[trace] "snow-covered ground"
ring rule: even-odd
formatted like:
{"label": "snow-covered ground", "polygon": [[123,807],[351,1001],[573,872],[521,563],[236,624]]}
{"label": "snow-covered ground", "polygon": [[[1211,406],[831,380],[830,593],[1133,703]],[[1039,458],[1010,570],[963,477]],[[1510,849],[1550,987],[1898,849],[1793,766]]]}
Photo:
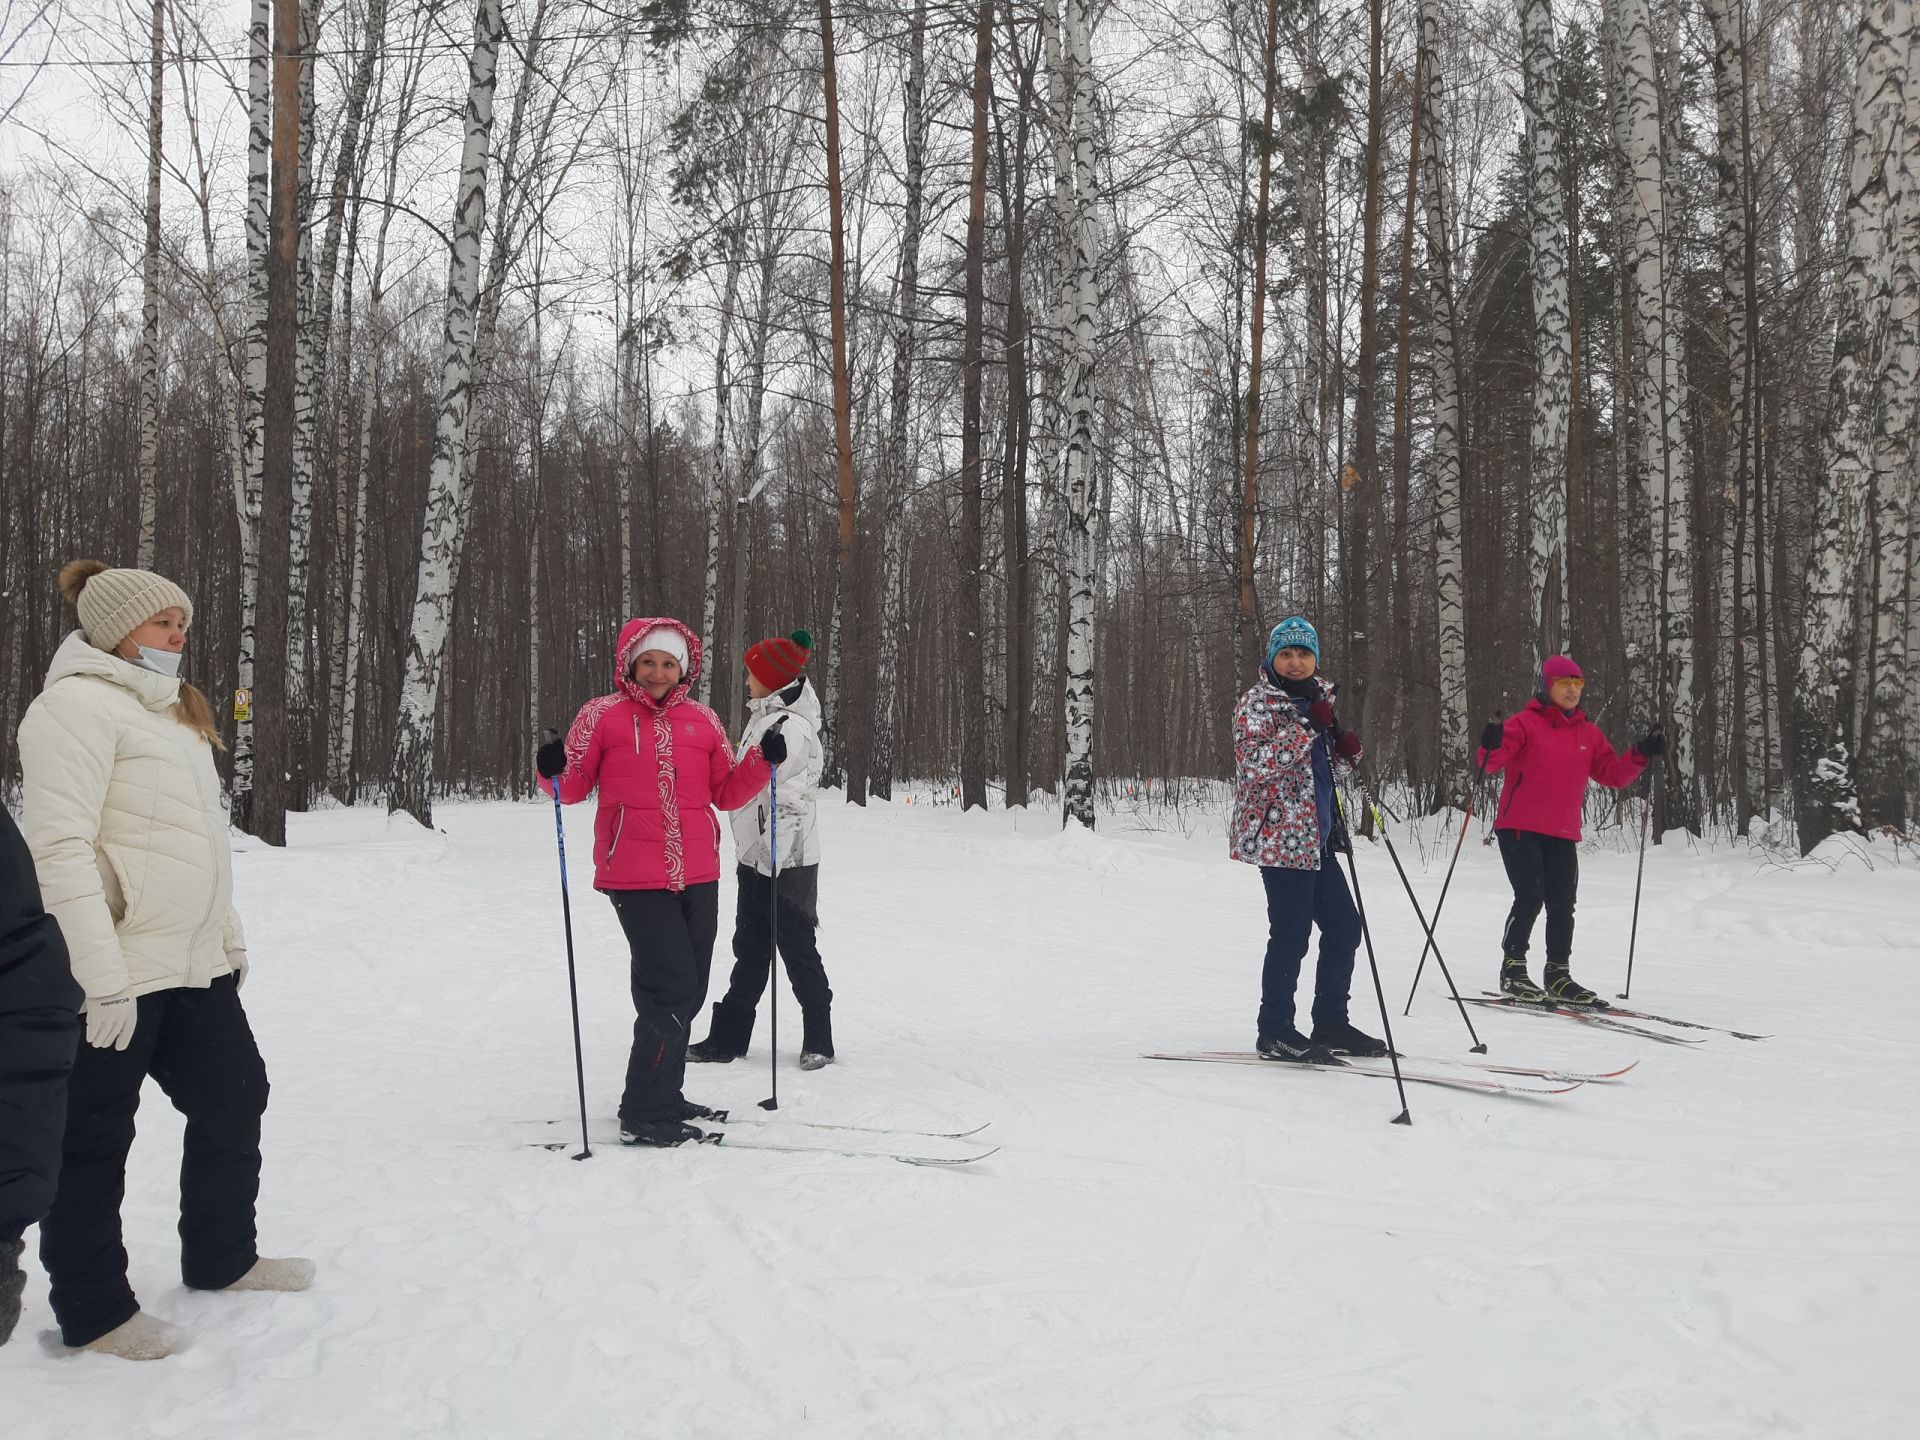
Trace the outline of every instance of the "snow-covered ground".
{"label": "snow-covered ground", "polygon": [[[1142,1050],[1250,1046],[1264,923],[1257,877],[1226,858],[1218,824],[1062,834],[1055,818],[898,805],[824,808],[823,948],[835,988],[840,1064],[802,1075],[783,1025],[781,1117],[910,1125],[989,1120],[999,1153],[963,1171],[784,1153],[607,1150],[579,1165],[530,1143],[567,1136],[575,1101],[550,810],[538,804],[443,805],[435,835],[360,809],[295,818],[290,848],[235,856],[255,966],[245,996],[274,1080],[262,1208],[264,1249],[318,1259],[318,1288],[303,1296],[193,1294],[179,1287],[173,1229],[179,1121],[150,1088],[125,1203],[134,1281],[146,1307],[194,1332],[193,1349],[156,1366],[58,1353],[36,1263],[19,1335],[0,1355],[0,1437],[367,1437],[1220,1437],[1893,1437],[1913,1434],[1920,1285],[1918,863],[1884,845],[1838,864],[1781,867],[1749,851],[1658,846],[1648,862],[1633,999],[1647,1008],[1775,1035],[1671,1047],[1536,1016],[1475,1013],[1493,1060],[1597,1068],[1641,1061],[1626,1081],[1535,1100],[1412,1087],[1413,1127],[1397,1127],[1390,1084],[1336,1075],[1145,1061]],[[630,1025],[625,953],[610,906],[586,890],[590,814],[569,812],[590,1113],[610,1126]],[[1464,1060],[1465,1033],[1432,972],[1410,1019],[1399,1019],[1420,934],[1383,851],[1362,845],[1361,874],[1403,1050]],[[1622,983],[1635,860],[1616,839],[1587,851],[1575,972],[1608,994]],[[1440,930],[1463,988],[1491,981],[1506,890],[1476,821]],[[747,1063],[691,1069],[691,1097],[749,1112],[769,1088],[763,1042]],[[1399,838],[1425,904],[1436,894],[1453,832],[1442,818]],[[726,885],[715,988],[724,983],[732,894]],[[1362,977],[1353,1014],[1370,1029],[1379,1016]]]}

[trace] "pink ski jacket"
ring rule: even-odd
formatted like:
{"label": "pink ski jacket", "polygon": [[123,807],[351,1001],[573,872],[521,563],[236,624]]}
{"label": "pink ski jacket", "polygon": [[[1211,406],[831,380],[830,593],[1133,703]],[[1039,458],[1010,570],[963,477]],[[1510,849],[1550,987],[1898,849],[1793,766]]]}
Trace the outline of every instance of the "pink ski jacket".
{"label": "pink ski jacket", "polygon": [[[757,746],[747,748],[736,761],[721,721],[712,710],[688,697],[701,669],[702,649],[697,636],[675,619],[635,618],[623,626],[616,649],[616,691],[589,701],[578,713],[565,739],[567,767],[555,781],[541,780],[542,790],[572,805],[599,791],[593,851],[596,890],[679,890],[719,879],[720,822],[713,809],[738,810],[767,787],[770,769]],[[657,702],[629,676],[640,638],[662,624],[677,629],[686,642],[690,662],[682,682]]]}
{"label": "pink ski jacket", "polygon": [[1503,742],[1495,750],[1477,749],[1477,760],[1488,773],[1506,772],[1494,822],[1495,829],[1520,830],[1577,841],[1581,838],[1582,809],[1588,780],[1613,788],[1625,788],[1641,775],[1648,762],[1636,749],[1618,755],[1597,726],[1578,708],[1569,713],[1537,697],[1504,722]]}

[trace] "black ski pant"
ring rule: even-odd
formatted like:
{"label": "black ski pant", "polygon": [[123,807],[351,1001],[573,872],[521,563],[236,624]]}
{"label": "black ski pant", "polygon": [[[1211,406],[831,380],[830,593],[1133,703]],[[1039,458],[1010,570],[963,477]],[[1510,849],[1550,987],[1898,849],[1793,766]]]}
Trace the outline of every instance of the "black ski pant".
{"label": "black ski pant", "polygon": [[1577,842],[1524,830],[1503,829],[1496,832],[1501,856],[1515,896],[1502,939],[1503,956],[1525,960],[1534,924],[1544,905],[1547,914],[1545,936],[1547,964],[1564,966],[1570,959],[1578,881]]}
{"label": "black ski pant", "polygon": [[1320,937],[1312,1014],[1315,1029],[1346,1022],[1355,955],[1361,939],[1360,921],[1332,844],[1324,847],[1317,871],[1261,866],[1270,925],[1264,963],[1257,1031],[1262,1039],[1294,1031],[1295,996],[1301,965],[1309,946],[1313,925],[1319,925]]}
{"label": "black ski pant", "polygon": [[622,1124],[629,1126],[680,1118],[689,1028],[706,995],[718,922],[718,881],[709,881],[676,892],[664,890],[621,890],[608,892],[630,946],[632,995],[636,1013],[633,1042],[619,1114]]}
{"label": "black ski pant", "polygon": [[123,1324],[139,1309],[128,1280],[120,1212],[142,1083],[150,1075],[186,1119],[180,1179],[181,1274],[188,1288],[221,1289],[243,1276],[257,1261],[255,1207],[259,1187],[261,1122],[270,1090],[265,1069],[232,976],[228,974],[204,989],[174,988],[138,997],[136,1026],[126,1051],[80,1045],[70,1080],[61,1169],[53,1203],[40,1228],[40,1255],[50,1280],[50,1300],[67,1346],[85,1345]]}
{"label": "black ski pant", "polygon": [[[777,947],[802,1012],[827,1011],[833,997],[816,941],[818,922],[818,864],[780,870],[777,888],[778,920]],[[737,897],[733,950],[735,961],[722,1007],[752,1016],[769,980],[776,944],[772,912],[773,880],[756,869],[740,865],[737,869]]]}

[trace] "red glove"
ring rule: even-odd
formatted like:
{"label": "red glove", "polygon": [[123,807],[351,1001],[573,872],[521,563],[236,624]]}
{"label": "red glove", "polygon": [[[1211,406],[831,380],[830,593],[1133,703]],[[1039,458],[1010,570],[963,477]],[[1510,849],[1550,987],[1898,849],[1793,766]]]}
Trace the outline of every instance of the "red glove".
{"label": "red glove", "polygon": [[1331,702],[1324,698],[1313,703],[1309,708],[1307,713],[1310,724],[1316,731],[1323,732],[1332,730],[1335,726],[1334,710]]}
{"label": "red glove", "polygon": [[1339,732],[1335,739],[1333,747],[1336,754],[1349,761],[1357,761],[1363,753],[1363,745],[1357,734],[1350,730]]}

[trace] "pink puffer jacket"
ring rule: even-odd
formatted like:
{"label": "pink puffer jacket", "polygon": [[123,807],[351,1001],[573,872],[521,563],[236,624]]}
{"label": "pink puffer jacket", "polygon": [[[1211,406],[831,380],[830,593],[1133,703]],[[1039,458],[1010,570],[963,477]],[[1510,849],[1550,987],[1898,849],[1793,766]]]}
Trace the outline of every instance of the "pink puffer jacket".
{"label": "pink puffer jacket", "polygon": [[1580,841],[1583,803],[1589,780],[1615,789],[1630,785],[1645,770],[1646,760],[1636,748],[1617,755],[1600,729],[1579,708],[1567,713],[1535,696],[1522,710],[1504,721],[1502,744],[1494,750],[1476,749],[1477,762],[1489,773],[1506,772],[1494,822],[1495,830],[1520,830]]}
{"label": "pink puffer jacket", "polygon": [[[736,762],[721,721],[712,710],[688,697],[703,662],[700,641],[684,624],[668,618],[635,618],[623,626],[616,650],[616,692],[589,701],[578,713],[565,739],[567,769],[556,779],[562,803],[578,803],[598,790],[594,845],[595,888],[602,891],[644,889],[676,891],[718,879],[720,823],[712,807],[733,811],[751,802],[768,784],[769,767],[757,746],[746,749]],[[678,630],[687,644],[690,663],[682,682],[657,702],[628,674],[642,635],[663,624]],[[541,780],[542,789],[553,795],[555,782]]]}

